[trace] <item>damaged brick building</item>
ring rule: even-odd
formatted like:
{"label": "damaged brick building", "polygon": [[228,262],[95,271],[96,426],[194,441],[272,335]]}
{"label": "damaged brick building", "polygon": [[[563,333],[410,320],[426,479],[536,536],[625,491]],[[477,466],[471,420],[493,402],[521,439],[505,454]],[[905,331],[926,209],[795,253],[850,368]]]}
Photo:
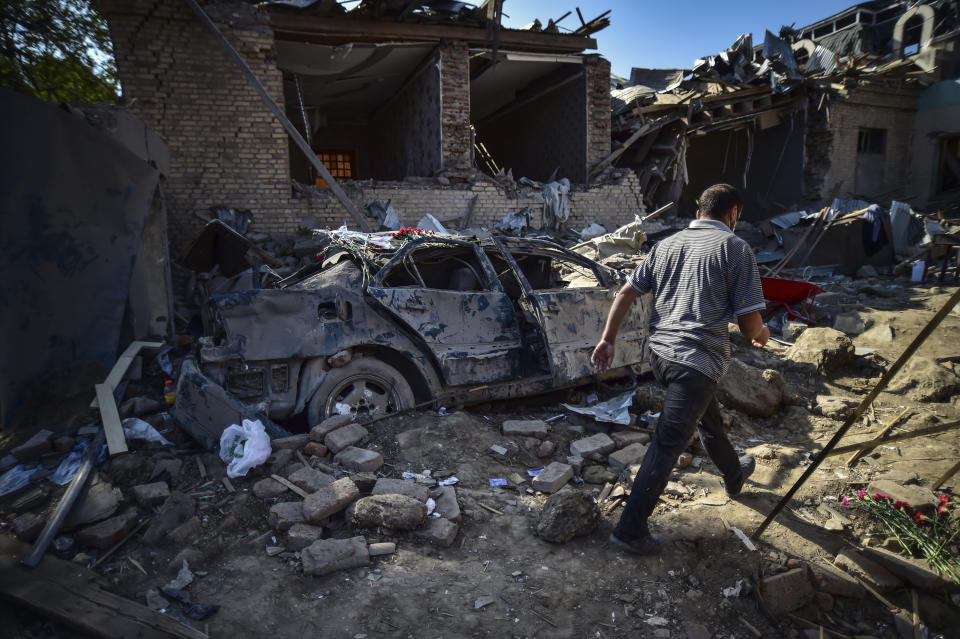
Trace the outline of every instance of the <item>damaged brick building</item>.
{"label": "damaged brick building", "polygon": [[[610,152],[609,61],[583,51],[597,48],[588,31],[567,33],[500,28],[495,6],[405,12],[406,3],[364,2],[348,13],[333,2],[300,3],[305,9],[271,3],[209,2],[202,5],[338,180],[346,181],[349,196],[359,208],[371,200],[391,201],[404,224],[413,224],[428,212],[441,219],[461,216],[470,208],[472,223],[488,225],[507,213],[529,207],[538,211],[543,202],[540,192],[505,178],[494,180],[474,169],[474,148],[484,148],[506,172],[537,181],[566,177],[577,186],[570,192],[571,229],[596,221],[617,224],[632,220],[640,208],[636,177],[628,171],[615,171],[601,184],[585,187],[588,169]],[[203,215],[214,205],[253,210],[255,231],[290,233],[308,216],[323,225],[343,223],[346,214],[327,188],[317,190],[311,168],[186,3],[98,1],[109,24],[126,105],[170,143],[172,168],[164,188],[170,214],[170,243],[175,252],[204,225]]]}

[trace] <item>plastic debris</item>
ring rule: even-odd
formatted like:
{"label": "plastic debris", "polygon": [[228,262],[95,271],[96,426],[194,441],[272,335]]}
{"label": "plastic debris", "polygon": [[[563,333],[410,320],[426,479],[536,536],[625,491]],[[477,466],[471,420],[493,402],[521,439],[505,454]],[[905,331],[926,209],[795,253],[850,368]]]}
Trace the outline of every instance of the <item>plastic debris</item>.
{"label": "plastic debris", "polygon": [[38,471],[40,467],[36,466],[30,469],[26,469],[22,464],[18,464],[9,470],[0,477],[0,496],[16,491],[30,483],[32,475]]}
{"label": "plastic debris", "polygon": [[456,484],[460,481],[456,476],[452,476],[437,483],[441,486],[448,486]]}
{"label": "plastic debris", "polygon": [[494,444],[488,449],[493,452],[500,455],[504,455],[508,452],[506,448],[500,445]]}
{"label": "plastic debris", "polygon": [[258,420],[243,420],[241,427],[235,424],[225,429],[220,440],[220,457],[222,461],[228,462],[227,471],[228,477],[233,478],[245,476],[250,469],[264,463],[271,454],[270,437],[266,434],[263,424]]}
{"label": "plastic debris", "polygon": [[184,559],[177,577],[172,580],[163,587],[165,591],[169,589],[174,590],[183,590],[193,582],[194,576],[190,570],[187,560]]}
{"label": "plastic debris", "polygon": [[541,468],[532,469],[528,469],[527,471],[527,475],[531,477],[535,477],[542,473],[544,469],[543,467],[539,467]]}
{"label": "plastic debris", "polygon": [[173,444],[157,431],[152,425],[145,421],[138,418],[128,418],[122,421],[124,433],[127,439],[140,440],[148,442],[158,443],[165,446],[172,446]]}
{"label": "plastic debris", "polygon": [[731,526],[730,529],[742,542],[747,549],[752,552],[758,550],[754,544],[744,532],[735,526]]}
{"label": "plastic debris", "polygon": [[417,226],[422,229],[437,232],[435,233],[447,234],[448,232],[439,220],[434,215],[427,213],[418,222]]}
{"label": "plastic debris", "polygon": [[735,597],[739,597],[742,591],[743,587],[743,580],[738,580],[735,585],[736,586],[731,587],[723,588],[722,592],[723,596],[728,598]]}
{"label": "plastic debris", "polygon": [[523,237],[529,226],[530,208],[525,208],[519,211],[509,213],[499,219],[495,224],[495,230],[514,236]]}
{"label": "plastic debris", "polygon": [[501,486],[508,486],[508,481],[504,478],[490,478],[488,481],[490,486],[498,487]]}
{"label": "plastic debris", "polygon": [[185,614],[192,619],[199,621],[202,621],[218,611],[220,606],[215,604],[211,605],[204,605],[197,602],[186,609]]}
{"label": "plastic debris", "polygon": [[57,468],[49,478],[51,482],[62,486],[70,483],[78,471],[82,463],[83,452],[88,444],[81,442],[61,461]]}
{"label": "plastic debris", "polygon": [[630,422],[629,408],[632,404],[635,392],[631,390],[604,402],[601,402],[588,407],[580,407],[567,404],[562,404],[565,408],[579,414],[592,416],[596,421],[601,422],[614,423],[627,426]]}
{"label": "plastic debris", "polygon": [[433,514],[436,508],[436,502],[433,498],[428,498],[426,502],[427,514],[429,515]]}

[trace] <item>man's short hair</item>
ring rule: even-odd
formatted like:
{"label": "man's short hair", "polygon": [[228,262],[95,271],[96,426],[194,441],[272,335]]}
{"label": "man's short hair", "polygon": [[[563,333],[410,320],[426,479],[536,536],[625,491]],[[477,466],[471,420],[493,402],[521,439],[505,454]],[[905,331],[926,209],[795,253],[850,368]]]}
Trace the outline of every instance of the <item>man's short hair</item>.
{"label": "man's short hair", "polygon": [[743,206],[743,200],[739,191],[734,187],[728,184],[717,184],[707,188],[698,199],[697,204],[701,215],[710,218],[715,219],[719,218],[733,206]]}

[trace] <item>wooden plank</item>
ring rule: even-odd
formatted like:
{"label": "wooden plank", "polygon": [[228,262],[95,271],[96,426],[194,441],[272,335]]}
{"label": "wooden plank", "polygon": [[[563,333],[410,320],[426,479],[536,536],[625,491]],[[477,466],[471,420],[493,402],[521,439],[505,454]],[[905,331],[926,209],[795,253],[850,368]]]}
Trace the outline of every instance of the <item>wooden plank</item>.
{"label": "wooden plank", "polygon": [[826,454],[830,456],[843,454],[864,449],[871,449],[877,446],[891,443],[945,432],[960,427],[960,421],[955,421],[902,434],[890,436],[879,443],[873,439],[863,442],[835,448]]}
{"label": "wooden plank", "polygon": [[109,452],[112,456],[129,451],[113,395],[113,389],[106,384],[97,384],[95,387]]}
{"label": "wooden plank", "polygon": [[[104,383],[109,385],[111,392],[114,390],[123,378],[131,364],[138,354],[141,349],[151,349],[155,350],[163,347],[163,342],[133,341],[125,350],[114,365]],[[96,398],[90,403],[90,408],[98,408],[98,402]]]}
{"label": "wooden plank", "polygon": [[146,606],[102,590],[94,581],[99,575],[83,567],[48,556],[33,570],[18,565],[18,558],[25,554],[27,546],[5,536],[0,542],[0,595],[35,611],[42,616],[50,618],[92,636],[113,639],[137,638],[142,639],[207,639],[206,635]]}
{"label": "wooden plank", "polygon": [[[907,407],[899,414],[885,425],[881,431],[873,441],[880,445],[898,423],[906,416],[912,412],[911,408]],[[846,465],[852,468],[858,460],[864,455],[874,448],[863,448],[858,450],[847,460]]]}
{"label": "wooden plank", "polygon": [[296,494],[304,498],[308,497],[309,493],[294,484],[285,478],[276,474],[272,474],[271,478],[280,483],[289,489]]}

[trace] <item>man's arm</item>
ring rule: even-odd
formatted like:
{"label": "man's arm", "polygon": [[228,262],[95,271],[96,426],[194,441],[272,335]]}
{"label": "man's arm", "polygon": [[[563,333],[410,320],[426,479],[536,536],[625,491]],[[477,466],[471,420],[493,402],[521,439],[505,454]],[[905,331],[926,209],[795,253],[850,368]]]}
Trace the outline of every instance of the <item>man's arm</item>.
{"label": "man's arm", "polygon": [[754,346],[759,348],[764,346],[769,339],[770,335],[769,329],[763,322],[762,316],[759,311],[754,311],[738,316],[737,319],[741,333],[752,340]]}
{"label": "man's arm", "polygon": [[591,357],[591,361],[600,374],[606,372],[611,366],[615,352],[614,344],[619,330],[632,304],[639,294],[628,282],[620,289],[610,309],[602,336]]}

